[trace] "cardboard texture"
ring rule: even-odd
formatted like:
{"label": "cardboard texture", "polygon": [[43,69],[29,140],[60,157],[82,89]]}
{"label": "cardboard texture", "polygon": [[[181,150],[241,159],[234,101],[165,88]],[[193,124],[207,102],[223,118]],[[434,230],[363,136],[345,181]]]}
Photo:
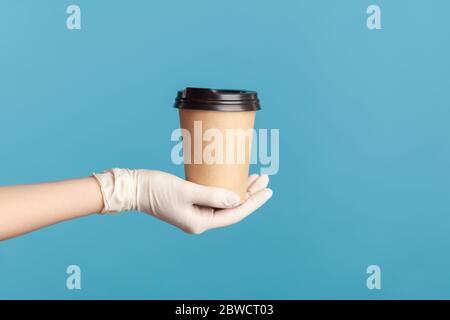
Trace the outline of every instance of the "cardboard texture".
{"label": "cardboard texture", "polygon": [[252,138],[255,116],[255,111],[241,112],[231,112],[189,109],[179,109],[181,129],[186,129],[188,133],[183,132],[183,149],[185,164],[185,174],[188,181],[204,185],[224,188],[236,192],[243,202],[246,198],[246,194]]}

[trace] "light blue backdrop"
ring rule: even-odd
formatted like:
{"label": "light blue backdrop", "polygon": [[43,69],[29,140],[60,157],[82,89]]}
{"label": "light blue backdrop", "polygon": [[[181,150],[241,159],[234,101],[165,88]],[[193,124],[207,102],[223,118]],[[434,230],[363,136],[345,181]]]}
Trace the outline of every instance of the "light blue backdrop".
{"label": "light blue backdrop", "polygon": [[[257,116],[258,128],[280,128],[281,139],[280,172],[271,178],[274,195],[270,203],[239,225],[193,237],[146,215],[130,213],[109,217],[95,216],[61,224],[0,244],[0,298],[187,298],[450,298],[450,89],[449,1],[316,1],[211,0],[173,1],[64,1],[0,0],[0,185],[27,183],[81,176],[112,167],[154,168],[182,175],[184,170],[170,162],[170,133],[178,125],[177,111],[171,107],[177,90],[189,86],[254,89],[260,93],[264,109]],[[66,27],[66,7],[74,2],[82,8],[82,30],[69,31]],[[369,31],[366,26],[366,8],[374,2],[382,7],[382,30]],[[82,268],[82,291],[66,290],[66,266],[76,264]],[[382,290],[367,290],[366,268],[373,263],[382,269]]]}

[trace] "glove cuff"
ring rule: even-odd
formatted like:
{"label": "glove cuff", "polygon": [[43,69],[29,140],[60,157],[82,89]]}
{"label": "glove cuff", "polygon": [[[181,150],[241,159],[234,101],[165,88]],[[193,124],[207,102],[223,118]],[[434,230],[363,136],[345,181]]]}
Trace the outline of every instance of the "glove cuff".
{"label": "glove cuff", "polygon": [[137,172],[134,170],[114,168],[115,169],[108,170],[102,173],[94,173],[93,175],[97,180],[100,185],[103,197],[104,207],[101,213],[114,213],[124,211],[130,211],[137,210],[137,206],[136,202],[137,196],[136,178]]}

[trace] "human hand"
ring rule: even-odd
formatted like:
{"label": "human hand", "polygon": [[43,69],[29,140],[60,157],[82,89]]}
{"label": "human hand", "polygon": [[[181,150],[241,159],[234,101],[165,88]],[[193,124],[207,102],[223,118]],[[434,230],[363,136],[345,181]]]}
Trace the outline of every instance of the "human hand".
{"label": "human hand", "polygon": [[268,175],[253,175],[249,177],[247,189],[247,200],[241,204],[239,196],[233,192],[224,189],[199,185],[161,171],[143,170],[113,169],[103,173],[94,175],[100,183],[105,205],[102,213],[112,213],[122,211],[136,210],[148,213],[189,233],[198,234],[210,229],[224,227],[241,221],[260,207],[272,197],[272,190],[267,188],[269,181]]}

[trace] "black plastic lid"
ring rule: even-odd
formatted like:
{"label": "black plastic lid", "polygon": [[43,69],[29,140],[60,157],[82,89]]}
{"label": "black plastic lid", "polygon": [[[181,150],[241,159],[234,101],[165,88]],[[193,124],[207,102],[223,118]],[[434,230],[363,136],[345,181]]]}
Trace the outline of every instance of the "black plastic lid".
{"label": "black plastic lid", "polygon": [[259,101],[256,91],[238,90],[210,89],[206,88],[191,88],[189,87],[182,91],[178,91],[178,93],[175,104],[175,108],[184,109],[197,109],[201,110],[224,111],[232,112],[245,111],[256,111],[261,109]]}

